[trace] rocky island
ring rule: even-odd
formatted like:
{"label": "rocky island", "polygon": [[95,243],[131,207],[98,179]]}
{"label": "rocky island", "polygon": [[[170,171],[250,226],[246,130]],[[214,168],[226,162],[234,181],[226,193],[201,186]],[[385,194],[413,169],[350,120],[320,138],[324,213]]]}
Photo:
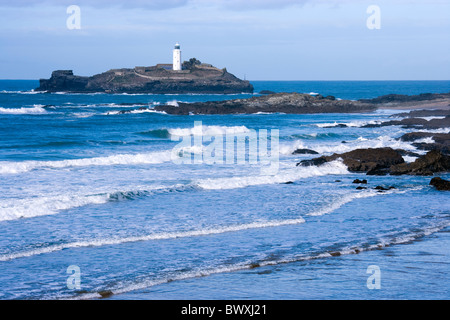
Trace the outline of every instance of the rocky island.
{"label": "rocky island", "polygon": [[50,79],[40,79],[40,86],[35,91],[79,93],[95,93],[164,94],[183,94],[187,93],[210,94],[220,94],[253,93],[253,87],[249,82],[238,78],[225,69],[219,69],[211,65],[202,63],[194,58],[184,62],[182,70],[173,70],[172,65],[164,64],[148,67],[141,67],[117,69],[112,69],[103,73],[88,77],[74,75],[72,70],[61,70],[53,71]]}

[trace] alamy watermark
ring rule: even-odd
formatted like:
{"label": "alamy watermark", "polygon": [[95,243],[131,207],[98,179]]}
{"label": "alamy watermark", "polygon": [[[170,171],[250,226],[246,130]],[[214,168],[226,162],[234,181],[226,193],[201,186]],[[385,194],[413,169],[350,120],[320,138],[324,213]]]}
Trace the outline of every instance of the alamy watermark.
{"label": "alamy watermark", "polygon": [[75,5],[72,5],[68,7],[67,6],[66,13],[70,15],[67,19],[66,21],[66,25],[69,30],[80,29],[81,29],[81,10],[79,6]]}
{"label": "alamy watermark", "polygon": [[379,6],[377,5],[371,5],[366,9],[367,14],[371,14],[370,15],[367,19],[366,24],[367,28],[371,30],[377,29],[381,29],[381,10]]}
{"label": "alamy watermark", "polygon": [[195,121],[191,134],[181,136],[171,135],[172,141],[181,141],[172,150],[172,161],[176,164],[207,164],[211,165],[216,164],[259,165],[261,169],[261,174],[268,175],[273,175],[277,173],[279,168],[279,129],[273,129],[269,130],[265,129],[256,130],[248,129],[237,131],[232,128],[224,128],[221,132],[214,134],[209,134],[205,131],[201,121]]}
{"label": "alamy watermark", "polygon": [[71,290],[77,290],[81,289],[81,271],[79,266],[75,265],[72,265],[67,268],[66,273],[70,275],[66,280],[67,288]]}
{"label": "alamy watermark", "polygon": [[367,268],[366,273],[368,274],[372,274],[368,277],[367,282],[367,288],[371,290],[376,289],[381,289],[381,270],[379,266],[375,265],[371,265]]}

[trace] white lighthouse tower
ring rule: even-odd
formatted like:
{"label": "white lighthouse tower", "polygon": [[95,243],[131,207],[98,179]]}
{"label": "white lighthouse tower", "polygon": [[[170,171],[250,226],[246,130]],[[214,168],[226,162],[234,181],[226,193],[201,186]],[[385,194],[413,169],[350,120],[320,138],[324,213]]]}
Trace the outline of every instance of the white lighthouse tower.
{"label": "white lighthouse tower", "polygon": [[177,42],[175,45],[173,52],[173,70],[177,71],[181,70],[181,52],[179,43]]}

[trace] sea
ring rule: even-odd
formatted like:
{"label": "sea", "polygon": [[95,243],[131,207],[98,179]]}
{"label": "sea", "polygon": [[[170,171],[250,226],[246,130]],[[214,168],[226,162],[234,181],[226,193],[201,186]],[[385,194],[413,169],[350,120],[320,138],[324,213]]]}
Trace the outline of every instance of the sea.
{"label": "sea", "polygon": [[[450,91],[450,81],[251,81],[255,88],[255,94],[217,95],[88,94],[46,93],[33,91],[39,85],[37,80],[0,80],[0,300],[109,299],[129,300],[242,299],[246,300],[383,299],[450,299],[450,198],[448,192],[438,191],[429,185],[431,177],[415,176],[367,176],[361,173],[350,173],[339,159],[321,166],[295,166],[299,161],[316,157],[310,154],[291,154],[301,147],[326,155],[362,148],[393,147],[424,154],[410,143],[398,140],[403,134],[417,130],[395,126],[366,128],[362,126],[401,117],[404,110],[384,110],[355,114],[252,114],[175,116],[152,110],[157,105],[256,97],[260,91],[296,92],[355,100],[389,94],[441,93]],[[230,138],[246,142],[245,155],[239,160],[239,152],[225,161],[204,161],[205,150],[216,140],[218,156],[220,143]],[[264,133],[274,170],[263,170],[268,164],[252,157],[254,139],[261,140]],[[356,189],[355,179],[367,179],[366,189]],[[449,133],[450,127],[427,131]],[[376,186],[395,187],[380,193]],[[405,161],[412,162],[416,157],[405,155]],[[447,173],[438,176],[449,180]]]}

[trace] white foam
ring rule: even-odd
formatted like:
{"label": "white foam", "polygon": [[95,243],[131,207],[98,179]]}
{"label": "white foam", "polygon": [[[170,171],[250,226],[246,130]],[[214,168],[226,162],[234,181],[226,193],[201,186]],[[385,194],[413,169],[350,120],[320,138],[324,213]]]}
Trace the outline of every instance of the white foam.
{"label": "white foam", "polygon": [[166,105],[177,107],[179,107],[179,105],[177,101],[175,100],[170,101],[166,102]]}
{"label": "white foam", "polygon": [[428,121],[435,119],[444,119],[447,117],[443,116],[428,116],[426,117],[416,117],[419,118],[424,119]]}
{"label": "white foam", "polygon": [[125,243],[146,241],[159,240],[163,240],[179,238],[203,236],[219,234],[231,232],[236,232],[251,229],[275,227],[290,225],[300,224],[306,221],[300,217],[295,219],[253,222],[245,224],[226,226],[221,226],[189,231],[172,232],[151,234],[147,235],[130,237],[105,239],[95,239],[84,241],[73,242],[64,244],[48,246],[48,247],[27,251],[8,254],[0,256],[0,261],[6,261],[14,259],[21,258],[58,251],[65,249],[74,248],[91,247],[111,245],[117,245]]}
{"label": "white foam", "polygon": [[143,109],[129,110],[128,112],[124,113],[121,111],[110,111],[103,114],[105,115],[110,115],[129,114],[135,114],[148,113],[167,114],[167,113],[163,111],[158,111],[153,109],[145,108],[147,109]]}
{"label": "white foam", "polygon": [[47,112],[43,107],[42,105],[34,105],[33,107],[11,108],[6,108],[0,107],[0,114],[17,114],[15,115],[22,114],[40,114],[47,113]]}
{"label": "white foam", "polygon": [[[168,187],[155,185],[131,186],[123,187],[116,189],[108,187],[101,189],[96,188],[94,192],[90,191],[76,193],[76,192],[69,191],[64,194],[41,194],[20,199],[13,198],[0,200],[0,221],[16,220],[22,218],[29,218],[56,214],[69,209],[95,204],[103,204],[113,200],[118,200],[129,199],[136,196],[148,195],[153,192],[172,190],[182,190],[186,185],[177,184]],[[124,189],[129,191],[122,191]]]}
{"label": "white foam", "polygon": [[227,189],[242,188],[250,186],[269,184],[278,184],[316,176],[320,176],[338,174],[347,174],[349,173],[346,166],[340,161],[334,161],[325,164],[319,167],[315,166],[307,167],[302,167],[302,166],[280,170],[278,174],[274,175],[263,175],[243,176],[239,176],[227,178],[221,178],[205,179],[197,181],[196,185],[204,189],[210,190]]}
{"label": "white foam", "polygon": [[108,195],[89,195],[85,196],[81,195],[57,195],[53,196],[48,196],[22,199],[6,200],[0,201],[0,221],[16,220],[22,218],[29,218],[39,216],[55,214],[63,210],[93,204],[101,204],[106,203],[109,199]]}
{"label": "white foam", "polygon": [[305,148],[306,149],[311,149],[321,154],[345,153],[356,149],[375,148],[381,148],[390,147],[394,149],[401,149],[414,151],[418,153],[424,153],[424,151],[417,150],[410,142],[401,141],[388,136],[380,136],[375,139],[368,139],[363,137],[344,143],[339,143],[327,144],[323,142],[319,144],[305,144],[303,140],[298,140],[288,144],[280,145],[280,154],[289,155],[297,149]]}
{"label": "white foam", "polygon": [[183,128],[167,129],[170,135],[177,136],[201,135],[206,136],[222,135],[231,134],[238,134],[250,132],[250,129],[244,126],[234,126],[230,127],[224,126],[208,126],[202,125],[204,126],[195,126],[191,128]]}
{"label": "white foam", "polygon": [[33,94],[46,93],[46,91],[33,91],[35,90],[27,91],[14,91],[2,90],[1,93],[19,94]]}
{"label": "white foam", "polygon": [[369,191],[363,192],[356,191],[356,192],[340,197],[338,200],[334,201],[328,206],[324,208],[314,212],[308,214],[306,215],[313,216],[321,216],[335,211],[346,204],[356,199],[360,199],[370,197],[372,197],[381,194],[370,190]]}
{"label": "white foam", "polygon": [[411,163],[418,159],[417,157],[409,156],[403,156],[404,161],[408,163]]}
{"label": "white foam", "polygon": [[426,138],[415,140],[414,143],[422,143],[431,144],[436,142],[434,140],[433,137],[426,137]]}
{"label": "white foam", "polygon": [[340,125],[345,125],[348,127],[361,127],[365,125],[371,124],[376,125],[374,124],[379,124],[382,122],[377,120],[376,120],[373,120],[369,121],[358,121],[344,122],[324,123],[318,123],[314,125],[320,128],[332,127],[336,127]]}
{"label": "white foam", "polygon": [[0,161],[0,174],[14,174],[26,172],[36,169],[46,168],[57,169],[70,167],[99,166],[121,165],[156,164],[166,162],[171,160],[171,151],[169,151],[135,154],[121,154],[102,157],[88,158],[66,160],[54,161],[26,161],[20,162]]}
{"label": "white foam", "polygon": [[[259,261],[255,262],[247,261],[236,263],[232,265],[226,265],[197,269],[190,271],[178,273],[170,273],[160,278],[152,279],[145,279],[139,282],[130,281],[126,281],[119,283],[111,290],[113,294],[120,294],[145,289],[173,281],[177,281],[201,277],[209,276],[222,273],[233,272],[250,269],[257,267],[273,266],[281,264],[304,261],[333,258],[333,255],[329,252],[319,252],[307,254],[298,255],[272,260]],[[428,236],[449,226],[450,222],[445,222],[439,225],[432,226],[418,232],[411,233],[401,236],[392,235],[386,240],[380,239],[377,243],[369,245],[363,244],[343,248],[338,251],[340,255],[346,255],[360,253],[364,251],[368,251],[377,250],[387,246],[404,244],[419,239],[424,236]],[[88,299],[101,298],[100,293],[87,293],[80,296],[74,297],[74,299]]]}
{"label": "white foam", "polygon": [[423,129],[415,131],[416,132],[434,133],[450,133],[450,128],[446,127],[448,128],[431,129],[425,130]]}

